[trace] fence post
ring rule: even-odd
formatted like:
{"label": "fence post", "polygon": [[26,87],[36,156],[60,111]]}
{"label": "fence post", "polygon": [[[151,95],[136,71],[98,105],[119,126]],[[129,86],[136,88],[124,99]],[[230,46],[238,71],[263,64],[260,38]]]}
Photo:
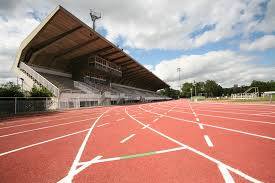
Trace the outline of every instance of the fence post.
{"label": "fence post", "polygon": [[45,107],[47,111],[48,109],[48,101],[47,103],[48,99],[46,96],[46,100]]}
{"label": "fence post", "polygon": [[15,115],[17,112],[17,97],[15,97],[14,107],[15,111],[14,109]]}

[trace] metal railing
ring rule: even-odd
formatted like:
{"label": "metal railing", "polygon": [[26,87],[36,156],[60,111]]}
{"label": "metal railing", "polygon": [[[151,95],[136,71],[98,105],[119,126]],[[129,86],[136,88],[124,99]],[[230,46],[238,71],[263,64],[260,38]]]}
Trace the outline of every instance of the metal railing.
{"label": "metal railing", "polygon": [[49,90],[57,97],[59,96],[59,89],[49,81],[33,69],[29,66],[24,63],[25,62],[20,62],[19,68],[23,70],[28,74],[35,80],[40,84]]}
{"label": "metal railing", "polygon": [[46,97],[0,97],[0,116],[9,116],[22,113],[42,112],[45,111],[53,110],[57,109],[58,105],[58,101],[56,98]]}

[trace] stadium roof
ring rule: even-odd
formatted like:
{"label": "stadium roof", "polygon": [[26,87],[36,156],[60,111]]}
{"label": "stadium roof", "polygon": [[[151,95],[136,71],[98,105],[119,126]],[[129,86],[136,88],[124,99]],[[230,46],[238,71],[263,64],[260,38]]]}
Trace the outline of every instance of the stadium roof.
{"label": "stadium roof", "polygon": [[119,81],[121,84],[135,83],[137,87],[150,89],[155,91],[169,86],[151,72],[122,50],[109,41],[62,7],[58,6],[53,12],[44,19],[41,23],[21,44],[17,56],[17,65],[21,60],[29,65],[35,65],[43,67],[54,68],[65,71],[69,71],[70,67],[72,61],[84,56],[94,54],[99,55],[109,61],[117,64],[122,67],[123,77],[128,79],[128,81],[123,80]]}

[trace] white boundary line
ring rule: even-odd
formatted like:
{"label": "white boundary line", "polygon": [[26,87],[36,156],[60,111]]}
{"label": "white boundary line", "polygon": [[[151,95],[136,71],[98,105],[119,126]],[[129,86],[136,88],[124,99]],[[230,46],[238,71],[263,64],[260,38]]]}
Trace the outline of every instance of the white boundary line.
{"label": "white boundary line", "polygon": [[109,110],[107,110],[100,115],[93,124],[90,128],[85,137],[82,143],[74,160],[67,176],[68,177],[67,181],[70,182],[72,181],[74,176],[74,172],[76,171],[77,167],[78,164],[85,147],[88,140],[96,124],[105,113],[109,112],[110,108]]}
{"label": "white boundary line", "polygon": [[203,125],[201,124],[199,124],[200,129],[204,129]]}
{"label": "white boundary line", "polygon": [[208,135],[204,135],[204,138],[206,142],[209,147],[213,147],[213,144]]}
{"label": "white boundary line", "polygon": [[13,133],[2,135],[1,134],[0,138],[12,136],[20,134],[22,134],[35,131],[46,129],[55,127],[68,125],[71,124],[78,123],[86,121],[93,119],[96,119],[94,118],[89,118],[91,119],[86,119],[75,121],[70,122],[66,123],[63,123],[55,125],[43,127],[34,129],[27,130]]}
{"label": "white boundary line", "polygon": [[109,124],[110,123],[106,123],[102,124],[97,126],[97,127],[101,127]]}
{"label": "white boundary line", "polygon": [[117,119],[116,121],[120,121],[126,119],[124,118],[119,118],[121,119]]}
{"label": "white boundary line", "polygon": [[148,124],[143,127],[141,128],[143,129],[148,128],[146,127],[150,126],[150,124]]}
{"label": "white boundary line", "polygon": [[265,115],[263,113],[255,114],[246,113],[234,112],[221,111],[213,110],[199,109],[195,109],[198,111],[204,111],[218,113],[233,114],[240,114],[245,115],[258,116],[273,117],[275,117],[275,116]]}
{"label": "white boundary line", "polygon": [[[173,138],[166,135],[150,127],[146,128],[148,129],[171,141],[181,146],[186,148],[194,153],[207,159],[217,164],[218,165],[222,165],[227,169],[250,181],[256,183],[262,183],[262,182],[246,174],[241,171],[223,163],[220,161],[204,153],[189,146],[178,141]],[[133,117],[127,112],[126,108],[125,107],[125,112],[129,117],[143,126],[145,126],[146,125]]]}
{"label": "white boundary line", "polygon": [[[207,116],[219,118],[232,119],[242,121],[247,121],[255,123],[261,123],[275,125],[275,123],[266,121],[252,120],[240,118],[235,118],[223,116],[212,115],[204,114],[197,114],[200,116]],[[185,114],[183,113],[187,113],[188,112],[177,111],[173,110],[176,112]],[[191,114],[190,112],[189,114]]]}
{"label": "white boundary line", "polygon": [[225,181],[225,183],[235,183],[235,182],[227,168],[222,165],[218,165],[218,167]]}
{"label": "white boundary line", "polygon": [[[212,125],[202,123],[194,122],[196,121],[187,120],[183,119],[170,116],[166,115],[164,116],[166,117],[177,120],[182,121],[183,121],[196,124],[200,124],[204,126],[220,129],[224,130],[238,133],[243,134],[249,135],[251,136],[260,137],[266,139],[272,140],[275,141],[275,138],[267,136],[260,135],[252,133],[242,131],[228,128],[226,128],[218,126]],[[151,112],[144,109],[140,107],[138,108],[142,109],[143,109],[143,110],[153,114],[159,114],[157,113]]]}
{"label": "white boundary line", "polygon": [[120,143],[124,143],[130,139],[135,136],[135,134],[131,134],[131,135],[127,137],[120,141]]}
{"label": "white boundary line", "polygon": [[[73,118],[72,117],[72,116],[70,117],[61,118],[57,119],[53,119],[44,121],[29,123],[15,125],[3,127],[0,128],[0,130],[5,129],[18,127],[23,126],[25,126],[37,124],[51,122],[59,120],[58,121],[60,120],[69,119]],[[79,117],[82,116],[80,117],[90,116],[91,118],[91,115],[87,114],[83,115],[77,116],[74,117]]]}
{"label": "white boundary line", "polygon": [[82,133],[89,130],[90,129],[87,129],[83,130],[72,133],[57,137],[43,141],[36,143],[25,146],[18,148],[8,151],[1,153],[0,152],[0,157],[6,155],[19,151],[33,147],[43,144],[57,140],[68,137],[74,135]]}

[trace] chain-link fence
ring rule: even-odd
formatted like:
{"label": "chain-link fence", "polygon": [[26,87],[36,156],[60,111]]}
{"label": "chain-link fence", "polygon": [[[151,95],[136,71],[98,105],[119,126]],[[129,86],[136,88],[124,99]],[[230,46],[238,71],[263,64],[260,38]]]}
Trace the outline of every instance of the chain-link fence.
{"label": "chain-link fence", "polygon": [[56,109],[58,106],[58,102],[55,98],[35,97],[0,97],[0,116],[8,116],[21,113],[39,112],[46,111]]}

